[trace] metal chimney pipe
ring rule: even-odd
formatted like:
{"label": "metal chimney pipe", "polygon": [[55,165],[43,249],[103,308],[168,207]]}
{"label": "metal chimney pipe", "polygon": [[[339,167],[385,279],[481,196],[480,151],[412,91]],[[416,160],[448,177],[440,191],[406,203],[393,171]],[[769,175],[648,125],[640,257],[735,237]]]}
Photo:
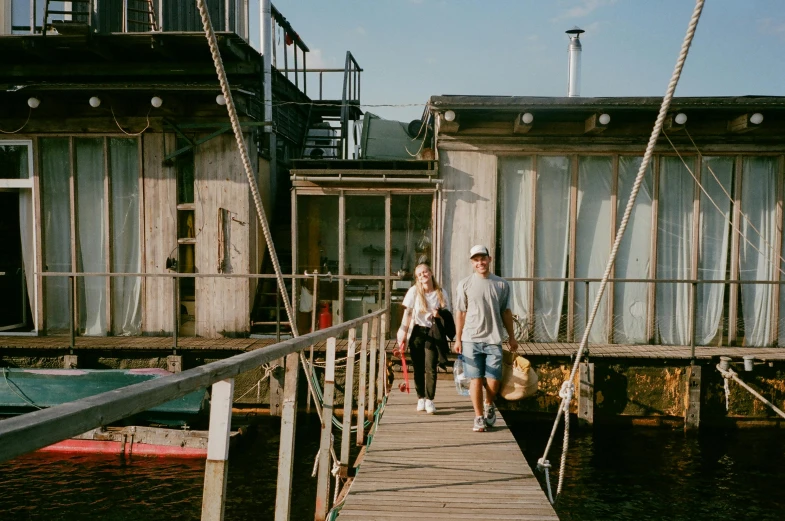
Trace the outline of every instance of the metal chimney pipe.
{"label": "metal chimney pipe", "polygon": [[566,32],[569,36],[570,42],[568,48],[568,97],[580,97],[580,84],[581,58],[582,46],[580,42],[580,34],[586,32],[576,26]]}

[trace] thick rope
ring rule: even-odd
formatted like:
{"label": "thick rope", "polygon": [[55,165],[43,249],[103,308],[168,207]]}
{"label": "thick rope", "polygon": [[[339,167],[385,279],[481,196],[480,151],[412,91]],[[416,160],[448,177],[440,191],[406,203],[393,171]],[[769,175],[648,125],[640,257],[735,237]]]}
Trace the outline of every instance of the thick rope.
{"label": "thick rope", "polygon": [[224,98],[234,134],[241,156],[246,176],[252,195],[258,219],[261,225],[267,246],[272,260],[277,282],[294,337],[299,337],[295,322],[295,318],[280,266],[268,223],[265,214],[258,187],[253,171],[234,102],[222,60],[219,51],[216,37],[206,5],[204,0],[196,0],[206,36]]}
{"label": "thick rope", "polygon": [[[785,413],[739,378],[737,373],[731,369],[723,370],[718,363],[716,367],[725,379],[727,389],[727,382],[732,379],[758,399],[770,408],[781,417],[785,419]],[[728,405],[728,393],[726,393],[726,409]]]}
{"label": "thick rope", "polygon": [[[653,129],[638,173],[619,228],[617,232],[607,265],[580,343],[571,372],[567,381],[571,383],[574,379],[583,355],[594,320],[598,311],[603,294],[612,270],[619,247],[634,206],[635,201],[647,169],[650,163],[656,143],[660,134],[693,39],[701,14],[705,0],[697,0],[676,64]],[[563,448],[557,494],[561,491],[564,478],[564,469],[568,444],[569,402],[567,395],[562,400],[561,411],[566,409],[565,420],[565,441]],[[538,469],[548,463],[547,457],[553,442],[555,432],[561,419],[561,414],[557,414],[551,436],[548,441],[543,457],[538,461]],[[569,401],[573,397],[569,392]]]}

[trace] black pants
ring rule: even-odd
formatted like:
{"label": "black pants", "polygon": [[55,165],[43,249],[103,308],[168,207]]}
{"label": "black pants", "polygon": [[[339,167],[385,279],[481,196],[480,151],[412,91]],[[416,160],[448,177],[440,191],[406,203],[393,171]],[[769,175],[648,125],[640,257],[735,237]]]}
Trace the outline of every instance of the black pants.
{"label": "black pants", "polygon": [[415,325],[413,328],[409,343],[410,350],[413,367],[415,387],[418,398],[425,398],[433,400],[436,388],[436,370],[438,359],[438,353],[434,346],[436,342],[428,341],[429,329],[424,327]]}

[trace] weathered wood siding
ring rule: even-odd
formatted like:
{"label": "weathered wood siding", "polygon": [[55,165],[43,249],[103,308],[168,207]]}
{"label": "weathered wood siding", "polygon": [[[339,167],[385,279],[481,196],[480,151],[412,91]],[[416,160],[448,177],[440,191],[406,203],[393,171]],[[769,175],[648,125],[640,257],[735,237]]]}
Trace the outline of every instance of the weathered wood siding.
{"label": "weathered wood siding", "polygon": [[[144,231],[143,244],[144,272],[149,273],[168,273],[166,266],[166,257],[177,255],[176,216],[177,193],[176,188],[176,168],[162,166],[164,150],[172,150],[174,146],[173,136],[159,133],[146,133],[142,135],[144,156],[143,163],[143,187]],[[143,312],[143,331],[148,334],[171,333],[173,321],[172,312],[173,283],[171,278],[146,278],[144,285]],[[169,140],[164,148],[164,138]]]}
{"label": "weathered wood siding", "polygon": [[[195,150],[195,190],[196,254],[195,265],[197,273],[221,273],[250,274],[250,224],[253,210],[249,203],[248,186],[242,163],[233,135],[224,134],[201,145]],[[234,336],[247,334],[250,330],[250,286],[247,280],[240,278],[196,278],[196,336],[208,337]],[[227,212],[223,228],[224,260],[222,269],[219,260],[219,215],[222,209]],[[256,170],[257,159],[252,156],[252,168]]]}
{"label": "weathered wood siding", "polygon": [[439,162],[440,173],[444,179],[443,191],[444,195],[439,222],[442,226],[443,284],[453,295],[457,281],[473,272],[467,255],[473,244],[484,244],[490,249],[491,255],[495,257],[497,182],[497,156],[476,152],[454,151],[441,151]]}

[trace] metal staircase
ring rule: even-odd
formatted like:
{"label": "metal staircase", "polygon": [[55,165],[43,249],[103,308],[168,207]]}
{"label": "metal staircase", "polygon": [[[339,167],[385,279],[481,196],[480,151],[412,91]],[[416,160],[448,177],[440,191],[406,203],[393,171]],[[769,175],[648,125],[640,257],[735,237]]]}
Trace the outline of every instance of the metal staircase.
{"label": "metal staircase", "polygon": [[123,21],[123,32],[146,32],[159,30],[155,14],[155,10],[153,0],[124,0],[125,7]]}
{"label": "metal staircase", "polygon": [[[93,6],[94,0],[72,0],[65,2],[61,0],[46,0],[44,14],[43,35],[46,35],[48,31],[54,29],[60,34],[82,34],[93,30]],[[153,0],[122,0],[122,32],[147,32],[159,30]]]}
{"label": "metal staircase", "polygon": [[[349,138],[350,122],[357,122],[362,116],[360,100],[360,74],[362,70],[350,52],[347,51],[344,72],[342,95],[342,99],[313,100],[309,110],[308,118],[302,142],[303,159],[347,159],[349,155]],[[356,143],[358,136],[354,135]]]}

